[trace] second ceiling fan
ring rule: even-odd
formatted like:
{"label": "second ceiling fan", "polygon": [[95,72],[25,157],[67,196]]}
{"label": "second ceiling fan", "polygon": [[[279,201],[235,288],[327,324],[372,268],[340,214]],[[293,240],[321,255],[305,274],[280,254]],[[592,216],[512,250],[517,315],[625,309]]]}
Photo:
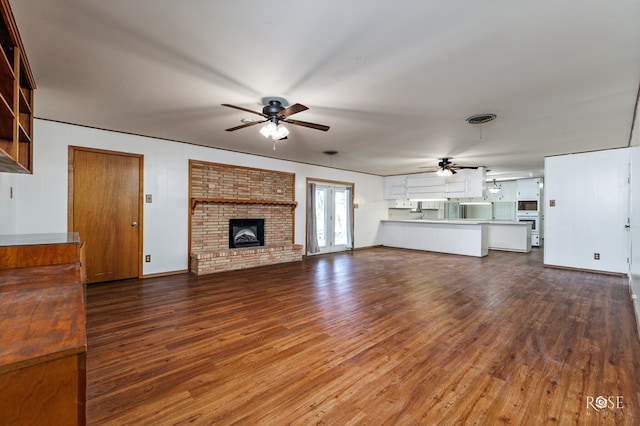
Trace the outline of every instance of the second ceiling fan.
{"label": "second ceiling fan", "polygon": [[445,157],[440,159],[437,167],[429,167],[429,171],[437,173],[442,176],[450,176],[457,173],[457,170],[464,169],[478,169],[480,166],[460,166],[450,161],[452,159]]}
{"label": "second ceiling fan", "polygon": [[255,111],[245,108],[229,104],[222,104],[222,106],[232,108],[262,116],[263,120],[244,122],[246,123],[225,130],[230,132],[263,123],[269,123],[261,129],[261,133],[266,137],[271,137],[274,141],[286,138],[288,134],[288,129],[280,124],[281,122],[310,128],[323,131],[328,131],[330,127],[325,125],[288,118],[292,115],[306,110],[309,108],[299,103],[286,107],[283,106],[281,101],[276,99],[272,99],[263,107],[262,112]]}

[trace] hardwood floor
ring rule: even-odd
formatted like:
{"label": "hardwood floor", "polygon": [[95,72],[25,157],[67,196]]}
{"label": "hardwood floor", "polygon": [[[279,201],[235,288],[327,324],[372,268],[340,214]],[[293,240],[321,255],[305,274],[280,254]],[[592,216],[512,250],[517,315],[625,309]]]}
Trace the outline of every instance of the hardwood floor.
{"label": "hardwood floor", "polygon": [[312,257],[300,262],[204,276],[181,275],[90,285],[88,289],[88,423],[95,425],[153,424],[340,425],[570,424],[589,425],[615,424],[636,425],[640,423],[640,348],[626,278],[542,267],[540,249],[528,254],[491,251],[488,257],[478,258],[385,248],[375,248],[347,253]]}

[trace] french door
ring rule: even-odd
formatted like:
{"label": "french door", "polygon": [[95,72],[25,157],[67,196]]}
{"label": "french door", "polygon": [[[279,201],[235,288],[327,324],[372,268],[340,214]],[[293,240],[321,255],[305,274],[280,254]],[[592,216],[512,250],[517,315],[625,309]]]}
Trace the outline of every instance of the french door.
{"label": "french door", "polygon": [[308,187],[308,207],[307,219],[308,223],[307,254],[317,254],[342,251],[352,248],[353,210],[353,185],[324,182],[309,182]]}

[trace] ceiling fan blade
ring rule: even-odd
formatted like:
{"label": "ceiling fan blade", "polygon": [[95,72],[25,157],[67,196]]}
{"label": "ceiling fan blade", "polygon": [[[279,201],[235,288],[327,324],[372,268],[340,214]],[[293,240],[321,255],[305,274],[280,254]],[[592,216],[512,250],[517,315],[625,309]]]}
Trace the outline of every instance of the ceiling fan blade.
{"label": "ceiling fan blade", "polygon": [[284,109],[277,114],[278,118],[282,119],[294,114],[307,110],[308,110],[308,107],[298,103],[295,104],[290,106]]}
{"label": "ceiling fan blade", "polygon": [[330,127],[329,126],[313,123],[298,120],[286,119],[284,120],[282,120],[282,121],[296,125],[298,125],[310,128],[324,131],[328,131]]}
{"label": "ceiling fan blade", "polygon": [[263,120],[259,121],[256,121],[242,124],[231,128],[225,129],[227,131],[233,131],[248,127],[266,122],[267,120]]}
{"label": "ceiling fan blade", "polygon": [[453,166],[457,169],[477,169],[480,167],[478,166]]}
{"label": "ceiling fan blade", "polygon": [[247,112],[259,115],[263,117],[266,117],[263,113],[245,108],[229,104],[220,104],[223,106],[236,109]]}

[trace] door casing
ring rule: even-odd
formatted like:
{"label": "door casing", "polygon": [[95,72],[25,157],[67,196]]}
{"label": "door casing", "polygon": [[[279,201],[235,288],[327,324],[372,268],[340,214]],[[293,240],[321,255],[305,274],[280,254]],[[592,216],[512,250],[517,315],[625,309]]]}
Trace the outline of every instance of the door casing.
{"label": "door casing", "polygon": [[[307,178],[306,183],[306,188],[308,188],[310,183],[312,182],[320,186],[328,186],[351,187],[351,197],[350,204],[351,209],[350,213],[351,221],[349,225],[351,234],[351,242],[352,248],[354,243],[354,202],[355,186],[353,182],[348,182]],[[308,241],[309,229],[309,218],[306,216],[306,224],[305,241]],[[344,249],[337,250],[331,249],[322,249],[318,254],[328,253],[336,251],[344,251]],[[308,195],[308,191],[304,191],[307,193],[306,205],[308,206],[310,202]],[[305,251],[308,255],[308,248],[305,247]]]}

